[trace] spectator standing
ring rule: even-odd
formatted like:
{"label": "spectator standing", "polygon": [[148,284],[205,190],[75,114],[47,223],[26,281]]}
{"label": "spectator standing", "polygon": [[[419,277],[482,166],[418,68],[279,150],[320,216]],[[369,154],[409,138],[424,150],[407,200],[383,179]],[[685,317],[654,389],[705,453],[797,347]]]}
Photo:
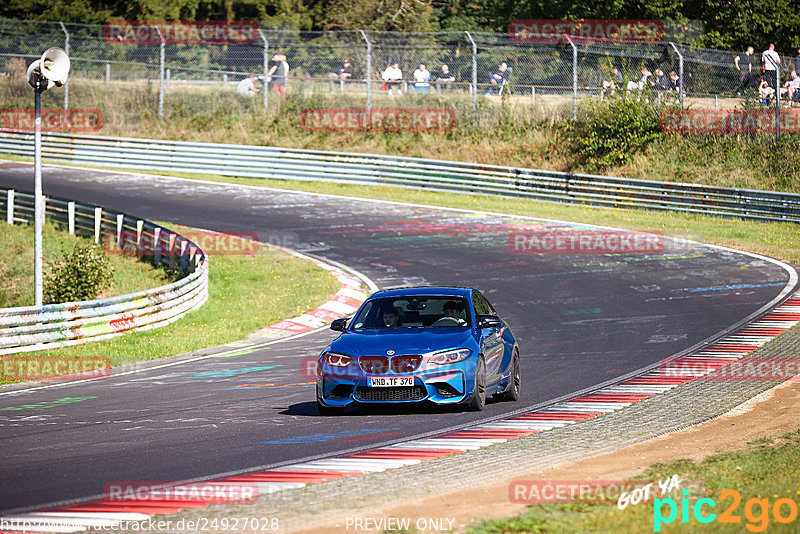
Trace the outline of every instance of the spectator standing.
{"label": "spectator standing", "polygon": [[267,75],[271,77],[272,89],[276,94],[282,98],[285,98],[285,89],[289,71],[289,67],[286,61],[286,56],[281,54],[275,54],[272,58],[272,65]]}
{"label": "spectator standing", "polygon": [[737,97],[741,97],[743,91],[749,87],[751,82],[754,47],[748,46],[746,50],[734,58],[734,63],[739,75],[739,84],[737,88]]}
{"label": "spectator standing", "polygon": [[394,62],[383,71],[382,78],[385,81],[384,86],[388,92],[389,96],[393,94],[393,89],[396,89],[398,96],[402,94],[401,82],[403,78],[402,72],[397,62]]}
{"label": "spectator standing", "polygon": [[498,88],[498,94],[502,94],[503,88],[510,78],[511,71],[504,62],[498,65],[498,72],[489,72],[489,86],[485,96],[492,96],[494,88]]}
{"label": "spectator standing", "polygon": [[349,60],[345,59],[342,63],[342,65],[328,75],[330,86],[330,92],[334,92],[334,82],[347,83],[353,75],[353,70]]}
{"label": "spectator standing", "polygon": [[764,71],[765,79],[774,90],[778,87],[777,70],[781,62],[780,56],[778,54],[775,50],[775,45],[771,42],[769,46],[762,54],[762,64]]}
{"label": "spectator standing", "polygon": [[429,84],[431,76],[429,71],[427,70],[426,65],[421,63],[416,71],[415,70],[412,76],[414,81],[414,90],[418,93],[427,93],[429,89]]}
{"label": "spectator standing", "polygon": [[797,49],[797,54],[793,59],[793,70],[799,73],[800,73],[800,45]]}
{"label": "spectator standing", "polygon": [[255,85],[256,78],[253,76],[249,76],[240,81],[237,85],[236,93],[244,95],[250,96],[260,91]]}
{"label": "spectator standing", "polygon": [[452,90],[452,84],[455,80],[455,78],[449,70],[449,66],[447,64],[443,64],[439,73],[436,79],[436,88],[437,92],[441,92],[443,84],[447,84],[445,86],[447,90]]}

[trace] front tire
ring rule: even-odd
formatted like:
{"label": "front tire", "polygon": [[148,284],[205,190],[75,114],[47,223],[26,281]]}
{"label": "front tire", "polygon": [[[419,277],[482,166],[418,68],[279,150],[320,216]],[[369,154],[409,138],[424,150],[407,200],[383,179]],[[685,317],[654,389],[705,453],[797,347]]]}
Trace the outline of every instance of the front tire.
{"label": "front tire", "polygon": [[470,411],[481,411],[484,409],[486,401],[486,371],[484,359],[481,355],[476,365],[473,393],[471,399],[467,406]]}
{"label": "front tire", "polygon": [[515,348],[512,358],[511,369],[511,374],[508,386],[506,390],[497,396],[501,401],[516,401],[520,399],[521,380],[521,376],[519,356],[518,349]]}

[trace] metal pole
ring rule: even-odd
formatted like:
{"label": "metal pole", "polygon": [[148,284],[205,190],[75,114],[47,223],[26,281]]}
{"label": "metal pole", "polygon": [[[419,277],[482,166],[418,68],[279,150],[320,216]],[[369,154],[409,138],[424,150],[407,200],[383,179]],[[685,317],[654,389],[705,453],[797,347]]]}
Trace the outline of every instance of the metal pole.
{"label": "metal pole", "polygon": [[775,92],[776,96],[775,100],[776,118],[776,141],[780,141],[780,88],[781,74],[780,63],[776,63],[770,59],[774,64],[776,68],[776,83]]}
{"label": "metal pole", "polygon": [[[67,80],[63,87],[64,87],[64,94],[63,109],[68,111],[69,107],[69,81]],[[68,56],[70,51],[69,44],[69,34],[63,22],[59,22],[63,31],[65,35],[64,51]]]}
{"label": "metal pole", "polygon": [[105,66],[105,85],[108,86],[110,82],[110,63],[106,63]]}
{"label": "metal pole", "polygon": [[477,97],[478,93],[477,86],[477,46],[469,31],[464,31],[471,43],[472,49],[472,85],[473,107],[473,124],[477,124]]}
{"label": "metal pole", "polygon": [[165,90],[165,40],[159,27],[155,26],[161,42],[160,47],[160,54],[159,77],[160,81],[159,92],[158,117],[163,117],[164,92]]}
{"label": "metal pole", "polygon": [[677,46],[674,42],[669,43],[677,55],[679,59],[679,96],[680,108],[683,109],[684,107],[684,58]]}
{"label": "metal pole", "polygon": [[371,93],[372,71],[371,59],[372,53],[371,43],[368,38],[364,30],[359,30],[366,44],[367,49],[366,66],[366,110],[371,111]]}
{"label": "metal pole", "polygon": [[573,53],[573,113],[572,120],[575,121],[577,120],[577,72],[578,54],[578,50],[576,46],[568,35],[564,35],[572,47]]}
{"label": "metal pole", "polygon": [[165,86],[166,84],[165,91],[169,91],[171,76],[171,69],[166,69],[166,81]]}
{"label": "metal pole", "polygon": [[43,305],[43,276],[42,272],[43,260],[42,234],[44,217],[43,210],[42,178],[41,171],[41,99],[42,85],[49,82],[37,75],[34,88],[35,94],[35,118],[34,131],[35,135],[34,176],[35,182],[34,186],[35,208],[34,220],[35,232],[34,269],[35,280],[34,284],[35,294],[35,306],[39,307]]}
{"label": "metal pole", "polygon": [[269,85],[267,79],[269,68],[269,43],[261,29],[259,29],[259,34],[262,41],[264,45],[263,52],[263,74],[264,78],[263,97],[263,106],[266,113],[268,106],[268,92]]}

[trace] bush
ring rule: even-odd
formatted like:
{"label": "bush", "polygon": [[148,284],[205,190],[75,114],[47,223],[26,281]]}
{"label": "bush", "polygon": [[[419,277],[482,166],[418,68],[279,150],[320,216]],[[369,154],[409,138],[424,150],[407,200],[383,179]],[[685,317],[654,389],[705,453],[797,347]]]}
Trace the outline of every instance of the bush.
{"label": "bush", "polygon": [[600,171],[606,168],[626,164],[636,153],[645,149],[651,142],[661,139],[664,135],[660,128],[658,111],[648,103],[622,99],[618,99],[605,103],[596,104],[581,112],[571,131],[572,150],[584,167],[590,171]]}
{"label": "bush", "polygon": [[110,286],[113,276],[114,269],[101,246],[91,243],[82,244],[78,243],[70,254],[62,253],[62,257],[50,269],[44,278],[43,299],[45,304],[69,302],[95,299],[101,291]]}

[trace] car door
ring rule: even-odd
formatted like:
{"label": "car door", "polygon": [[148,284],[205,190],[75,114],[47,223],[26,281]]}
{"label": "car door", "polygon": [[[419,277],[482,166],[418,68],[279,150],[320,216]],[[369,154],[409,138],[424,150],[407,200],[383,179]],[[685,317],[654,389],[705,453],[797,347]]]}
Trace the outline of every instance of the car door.
{"label": "car door", "polygon": [[[505,347],[503,336],[503,332],[505,325],[499,327],[479,328],[479,343],[485,359],[487,380],[487,384],[492,384],[498,380],[503,369],[502,364],[504,359]],[[474,292],[472,299],[476,315],[497,314],[484,296],[478,292]]]}

